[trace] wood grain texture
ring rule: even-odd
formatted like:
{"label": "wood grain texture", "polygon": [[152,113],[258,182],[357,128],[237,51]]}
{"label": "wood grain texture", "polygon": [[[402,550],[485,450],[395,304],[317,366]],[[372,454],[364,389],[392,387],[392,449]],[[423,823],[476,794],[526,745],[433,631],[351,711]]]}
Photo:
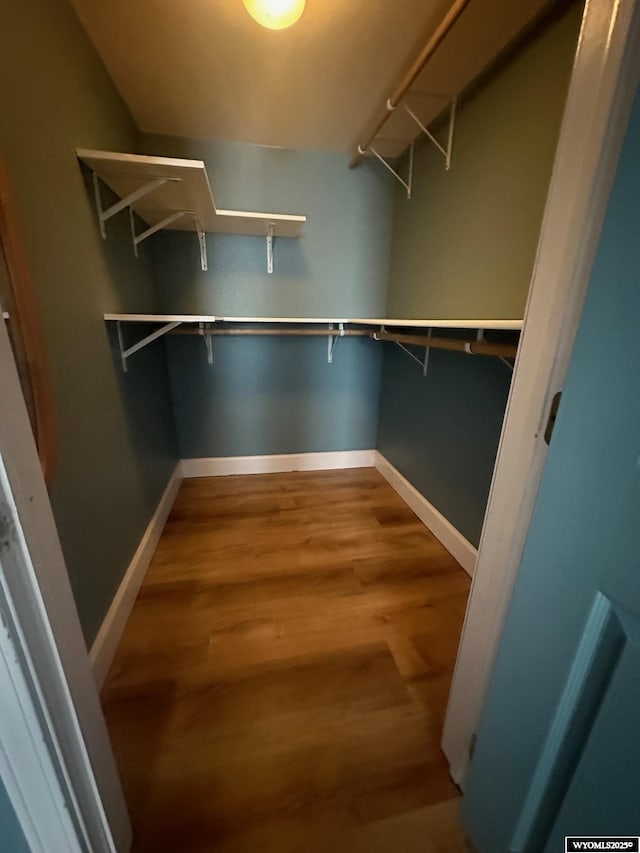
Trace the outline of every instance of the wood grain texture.
{"label": "wood grain texture", "polygon": [[275,851],[466,851],[456,817],[457,794],[438,744],[470,583],[469,578],[374,469],[191,479],[182,486],[121,643],[103,693],[103,704],[131,810],[137,851]]}

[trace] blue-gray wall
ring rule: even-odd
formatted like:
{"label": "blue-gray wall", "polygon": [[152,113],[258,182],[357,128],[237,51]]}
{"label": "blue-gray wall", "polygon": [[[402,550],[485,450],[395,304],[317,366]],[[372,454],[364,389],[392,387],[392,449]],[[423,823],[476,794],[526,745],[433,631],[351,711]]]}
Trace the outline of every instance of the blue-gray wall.
{"label": "blue-gray wall", "polygon": [[[575,2],[528,39],[527,43],[492,73],[459,107],[456,119],[452,168],[447,173],[441,153],[425,139],[416,150],[412,199],[398,186],[396,190],[387,317],[429,318],[522,318],[528,291],[582,11],[582,3]],[[446,128],[439,134],[444,140]]]}
{"label": "blue-gray wall", "polygon": [[[410,201],[397,191],[390,267],[389,316],[522,318],[580,21],[581,4],[573,4],[495,73],[460,108],[456,125],[455,156],[451,171],[445,174],[441,157],[432,146],[423,147],[416,156],[414,194]],[[423,379],[419,367],[396,347],[387,344],[384,357],[378,448],[387,459],[474,544],[478,546],[511,378],[510,370],[496,358],[432,351],[429,375]]]}
{"label": "blue-gray wall", "polygon": [[[384,345],[378,449],[470,542],[478,544],[493,470],[504,412],[512,375],[508,367],[497,359],[436,350],[430,352],[428,374],[424,378],[419,365],[393,343]],[[416,357],[423,358],[424,350],[415,349]]]}
{"label": "blue-gray wall", "polygon": [[8,796],[2,780],[0,778],[0,850],[4,853],[29,853],[29,848]]}
{"label": "blue-gray wall", "polygon": [[[309,218],[300,240],[275,240],[275,273],[267,275],[265,239],[207,234],[209,271],[201,272],[195,233],[165,232],[150,240],[160,301],[165,311],[246,316],[326,317],[383,315],[386,305],[393,191],[388,177],[373,165],[349,172],[344,154],[283,150],[233,143],[205,143],[159,136],[144,137],[145,150],[152,154],[204,158],[219,207],[305,214]],[[333,366],[327,364],[325,339],[214,339],[215,365],[208,366],[202,340],[184,337],[167,343],[179,446],[182,457],[324,451],[375,448],[380,374],[380,352],[372,342],[346,339],[339,341]]]}
{"label": "blue-gray wall", "polygon": [[376,447],[382,346],[364,338],[345,338],[337,341],[332,365],[327,363],[327,339],[285,337],[213,338],[214,364],[208,365],[203,341],[195,336],[173,338],[169,343],[171,383],[180,451],[183,458],[367,449]]}
{"label": "blue-gray wall", "polygon": [[101,241],[89,191],[75,155],[76,146],[128,151],[138,148],[138,132],[67,0],[22,0],[3,4],[0,29],[0,85],[3,92],[0,149],[11,178],[43,326],[52,375],[58,431],[59,460],[52,491],[52,503],[75,598],[86,639],[90,643],[94,637],[175,464],[175,446],[166,368],[162,347],[151,349],[132,361],[130,374],[123,376],[101,315],[108,311],[154,310],[157,306],[148,260],[133,260],[126,211],[108,223],[109,241]]}
{"label": "blue-gray wall", "polygon": [[206,162],[217,207],[307,215],[308,221],[300,239],[275,239],[275,273],[267,275],[265,238],[207,234],[209,272],[201,272],[195,233],[165,232],[150,240],[155,263],[156,279],[163,308],[169,312],[205,313],[234,316],[331,317],[383,316],[386,308],[392,200],[390,179],[372,164],[350,171],[344,154],[310,151],[276,149],[238,143],[207,143],[149,135],[144,137],[144,149],[149,154],[200,158]]}

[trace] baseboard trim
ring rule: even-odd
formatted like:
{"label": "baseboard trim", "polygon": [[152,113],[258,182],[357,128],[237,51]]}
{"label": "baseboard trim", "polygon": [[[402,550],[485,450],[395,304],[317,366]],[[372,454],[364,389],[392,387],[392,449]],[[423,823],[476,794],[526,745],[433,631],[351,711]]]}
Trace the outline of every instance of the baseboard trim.
{"label": "baseboard trim", "polygon": [[90,651],[90,659],[94,677],[99,689],[103,686],[118,645],[150,563],[152,557],[176,497],[182,478],[180,462],[178,463],[150,521],[109,608]]}
{"label": "baseboard trim", "polygon": [[473,576],[478,553],[476,548],[383,456],[376,451],[375,460],[375,467],[423,523],[460,564],[470,576]]}
{"label": "baseboard trim", "polygon": [[341,469],[365,467],[375,467],[376,450],[357,450],[355,451],[345,451],[248,456],[183,459],[181,464],[182,476],[186,478],[302,471]]}

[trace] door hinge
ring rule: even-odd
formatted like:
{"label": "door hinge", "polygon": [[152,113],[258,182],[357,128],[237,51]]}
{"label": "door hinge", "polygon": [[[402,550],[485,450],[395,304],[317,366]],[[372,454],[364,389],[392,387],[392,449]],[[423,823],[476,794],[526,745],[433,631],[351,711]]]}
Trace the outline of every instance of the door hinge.
{"label": "door hinge", "polygon": [[562,391],[557,391],[552,400],[544,435],[544,439],[547,445],[549,445],[551,440],[557,417],[562,395]]}

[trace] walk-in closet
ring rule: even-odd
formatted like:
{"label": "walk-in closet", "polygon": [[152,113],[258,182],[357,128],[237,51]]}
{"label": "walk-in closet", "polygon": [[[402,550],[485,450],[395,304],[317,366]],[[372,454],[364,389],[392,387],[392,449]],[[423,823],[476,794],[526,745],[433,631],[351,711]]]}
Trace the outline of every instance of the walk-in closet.
{"label": "walk-in closet", "polygon": [[[194,3],[70,0],[25,0],[5,7],[0,25],[2,249],[0,301],[40,454],[69,587],[68,608],[84,639],[60,654],[79,679],[91,668],[95,726],[84,723],[85,699],[74,699],[97,775],[112,846],[81,848],[185,853],[453,851],[471,850],[459,806],[495,650],[475,639],[486,602],[501,598],[485,591],[520,507],[514,435],[525,435],[526,389],[537,389],[555,328],[547,267],[581,109],[587,109],[585,27],[598,24],[581,2],[478,0],[367,2],[363,0],[198,0]],[[530,440],[554,429],[548,399]],[[472,586],[477,594],[458,653]]]}

